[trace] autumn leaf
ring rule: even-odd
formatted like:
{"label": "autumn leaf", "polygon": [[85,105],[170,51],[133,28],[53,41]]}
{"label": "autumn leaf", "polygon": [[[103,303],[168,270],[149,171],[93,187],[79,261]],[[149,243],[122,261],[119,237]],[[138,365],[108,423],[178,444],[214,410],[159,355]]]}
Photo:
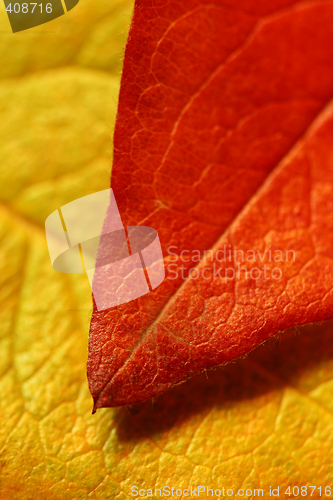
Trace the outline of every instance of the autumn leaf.
{"label": "autumn leaf", "polygon": [[0,498],[7,500],[83,500],[130,499],[132,485],[144,489],[170,487],[187,489],[205,485],[211,488],[264,488],[267,498],[270,486],[280,486],[280,498],[294,498],[284,494],[288,486],[307,485],[318,485],[311,498],[320,498],[319,487],[332,485],[331,451],[333,438],[332,401],[333,359],[333,328],[330,322],[282,334],[279,342],[270,341],[250,354],[248,358],[198,376],[160,396],[152,406],[151,402],[128,409],[101,408],[94,416],[86,378],[87,342],[92,305],[90,285],[83,276],[57,273],[51,267],[44,231],[44,220],[53,210],[70,201],[109,186],[112,147],[110,138],[115,118],[122,50],[131,13],[131,2],[95,0],[80,0],[79,5],[65,16],[29,33],[13,35],[4,8],[0,9],[1,62],[0,105],[1,110],[0,137],[1,148],[0,181],[0,292],[1,296],[0,327]]}
{"label": "autumn leaf", "polygon": [[[167,278],[155,291],[125,305],[103,311],[94,310],[91,324],[88,375],[95,408],[138,403],[154,397],[199,372],[243,356],[269,337],[290,327],[332,318],[333,250],[331,137],[333,132],[333,105],[328,103],[333,93],[333,1],[298,3],[288,0],[265,3],[220,1],[213,4],[196,1],[153,2],[140,0],[136,5],[125,57],[114,141],[115,150],[112,185],[125,226],[148,225],[158,230],[165,258]],[[200,254],[200,263],[194,264],[194,253]]]}

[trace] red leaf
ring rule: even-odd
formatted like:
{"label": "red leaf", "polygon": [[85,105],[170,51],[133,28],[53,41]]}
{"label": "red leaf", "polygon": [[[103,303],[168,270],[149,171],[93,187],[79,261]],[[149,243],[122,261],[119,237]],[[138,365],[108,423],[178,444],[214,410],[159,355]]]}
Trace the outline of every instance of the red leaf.
{"label": "red leaf", "polygon": [[[333,317],[333,220],[331,213],[333,194],[333,105],[328,102],[333,94],[333,1],[298,2],[289,0],[217,0],[214,4],[201,0],[137,0],[126,52],[114,142],[115,148],[112,185],[124,225],[148,225],[158,230],[164,254],[167,278],[156,290],[130,303],[100,313],[95,309],[92,317],[89,348],[88,377],[95,408],[137,403],[156,396],[196,373],[242,356],[269,337],[291,326]],[[184,259],[213,248],[214,258],[208,253],[189,279],[175,278],[175,266],[170,268],[170,245],[177,256],[178,275],[182,265],[184,276],[198,263]],[[230,251],[231,261],[223,261],[222,250]],[[248,258],[253,250],[256,260],[252,263]]]}

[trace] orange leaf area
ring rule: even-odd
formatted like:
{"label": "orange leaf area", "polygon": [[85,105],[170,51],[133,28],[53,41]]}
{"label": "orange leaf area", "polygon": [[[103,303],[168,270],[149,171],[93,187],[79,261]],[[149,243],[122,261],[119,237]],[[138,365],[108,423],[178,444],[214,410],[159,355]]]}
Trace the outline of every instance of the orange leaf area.
{"label": "orange leaf area", "polygon": [[[137,1],[125,56],[114,140],[115,152],[111,184],[125,225],[152,226],[158,231],[165,258],[166,280],[152,292],[126,304],[103,311],[94,310],[91,323],[88,366],[88,377],[95,408],[139,403],[154,397],[199,372],[231,361],[246,354],[268,338],[288,328],[333,317],[333,248],[332,185],[333,81],[332,62],[333,52],[333,2],[324,0],[309,3],[281,0],[270,2],[219,0],[213,5],[202,0],[155,2]],[[193,261],[198,252],[201,259]]]}

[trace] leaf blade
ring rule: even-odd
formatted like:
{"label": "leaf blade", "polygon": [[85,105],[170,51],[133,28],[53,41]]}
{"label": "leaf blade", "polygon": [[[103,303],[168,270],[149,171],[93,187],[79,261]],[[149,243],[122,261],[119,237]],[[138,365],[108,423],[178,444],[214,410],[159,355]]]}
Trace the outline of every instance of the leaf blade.
{"label": "leaf blade", "polygon": [[[284,3],[280,12],[271,12],[266,16],[240,14],[228,4],[230,18],[218,15],[219,8],[225,14],[223,1],[214,7],[188,2],[180,15],[175,1],[168,12],[173,19],[169,26],[158,23],[163,7],[153,11],[143,2],[137,4],[126,53],[115,137],[115,150],[112,184],[125,225],[149,224],[158,230],[167,264],[167,249],[172,244],[181,256],[183,250],[202,253],[213,245],[231,224],[221,245],[231,245],[234,231],[241,233],[256,221],[253,214],[237,229],[237,217],[243,217],[247,206],[253,205],[257,191],[288,152],[299,147],[299,141],[333,93],[333,74],[328,66],[332,54],[325,42],[330,34],[328,19],[333,16],[332,2],[322,2],[309,5]],[[275,318],[267,312],[252,322],[252,332],[261,331],[252,342],[243,337],[243,347],[236,349],[232,357],[221,353],[230,350],[226,332],[219,341],[209,341],[207,332],[213,336],[216,313],[209,312],[210,321],[185,322],[181,309],[201,309],[205,306],[191,304],[192,297],[201,293],[179,278],[171,281],[171,272],[156,292],[115,310],[94,312],[91,325],[88,376],[96,407],[136,403],[155,396],[194,373],[243,355],[271,335],[290,326],[331,317],[331,305],[322,304],[322,315],[293,312],[288,320]],[[210,48],[204,27],[208,18],[213,30],[212,43],[216,43],[213,35],[224,29],[236,46],[243,37],[241,49],[234,48],[228,58],[223,47],[218,47],[212,61],[198,70],[198,60],[181,57],[183,51],[190,52],[191,44],[184,37],[196,43],[207,56]],[[237,308],[240,326],[251,318],[249,306],[257,300],[250,286],[241,281],[233,286],[243,289],[243,309]],[[223,318],[223,310],[234,309],[231,286],[223,291],[229,299],[224,302],[210,300],[210,309],[217,308]],[[301,207],[303,211],[299,216],[288,215],[291,229],[305,227],[309,208]],[[267,285],[259,297],[266,308],[277,298]],[[201,337],[211,346],[193,357],[189,352]],[[248,231],[249,241],[243,241],[239,249],[253,248],[258,251],[255,236]],[[191,266],[179,257],[176,271]],[[292,208],[293,199],[285,200],[285,212]],[[286,285],[270,279],[277,291]],[[237,37],[232,31],[236,18],[239,22]],[[266,212],[274,213],[267,195]],[[306,179],[301,180],[303,193],[308,191]],[[266,225],[262,216],[262,227],[257,224],[258,235]],[[311,244],[307,243],[303,252],[311,254]],[[201,275],[196,286],[205,288]],[[287,251],[283,237],[279,247]],[[196,327],[196,336],[186,332]],[[311,31],[313,44],[306,42]],[[159,370],[165,375],[159,379],[156,374]],[[147,25],[155,26],[155,30],[147,31]],[[288,306],[281,301],[281,312]],[[144,56],[139,40],[144,41]],[[132,76],[140,74],[140,83]],[[211,289],[220,285],[211,281]],[[297,249],[301,242],[295,237]],[[170,319],[160,322],[167,314]],[[284,229],[283,221],[276,222]],[[276,64],[268,64],[271,57]],[[314,287],[310,294],[318,294]]]}

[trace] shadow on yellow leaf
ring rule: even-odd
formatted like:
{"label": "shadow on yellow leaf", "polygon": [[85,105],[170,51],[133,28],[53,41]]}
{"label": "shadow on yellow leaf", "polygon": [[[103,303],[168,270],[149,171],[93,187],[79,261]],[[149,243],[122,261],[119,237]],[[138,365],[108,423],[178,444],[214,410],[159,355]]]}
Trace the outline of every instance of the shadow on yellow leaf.
{"label": "shadow on yellow leaf", "polygon": [[[149,439],[160,452],[159,461],[165,464],[163,481],[160,468],[158,486],[169,483],[185,487],[202,482],[200,471],[205,479],[203,484],[233,488],[243,487],[252,488],[262,487],[268,491],[269,485],[278,485],[286,490],[288,485],[330,484],[332,471],[329,451],[333,442],[333,428],[331,395],[332,391],[333,349],[333,323],[328,322],[321,325],[314,325],[283,333],[281,339],[266,343],[248,356],[248,358],[196,377],[158,398],[154,404],[147,403],[133,407],[130,414],[123,408],[119,410],[116,421],[117,442],[121,443],[123,461],[132,451],[134,443],[142,447]],[[134,470],[129,485],[137,479]],[[147,489],[147,480],[142,476],[143,483]]]}

